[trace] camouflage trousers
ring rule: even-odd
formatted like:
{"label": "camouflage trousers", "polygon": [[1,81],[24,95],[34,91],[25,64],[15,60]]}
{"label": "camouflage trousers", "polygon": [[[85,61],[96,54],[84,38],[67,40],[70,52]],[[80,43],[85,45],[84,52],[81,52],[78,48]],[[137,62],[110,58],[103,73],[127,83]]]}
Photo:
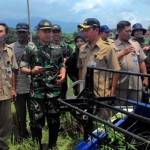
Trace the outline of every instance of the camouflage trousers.
{"label": "camouflage trousers", "polygon": [[58,133],[60,124],[60,120],[59,105],[56,98],[48,99],[43,99],[31,98],[29,106],[30,125],[33,140],[38,140],[38,142],[41,142],[42,136],[42,129],[45,124],[45,120],[46,118],[47,122],[49,132],[49,136],[48,143],[49,147],[55,146],[57,141]]}

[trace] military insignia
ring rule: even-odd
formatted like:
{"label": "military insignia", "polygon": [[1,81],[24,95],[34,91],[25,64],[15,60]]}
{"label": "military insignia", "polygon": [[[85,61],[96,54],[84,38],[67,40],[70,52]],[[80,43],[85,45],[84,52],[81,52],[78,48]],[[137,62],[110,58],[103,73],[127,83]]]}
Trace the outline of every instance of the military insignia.
{"label": "military insignia", "polygon": [[44,26],[49,26],[49,23],[48,22],[44,22]]}

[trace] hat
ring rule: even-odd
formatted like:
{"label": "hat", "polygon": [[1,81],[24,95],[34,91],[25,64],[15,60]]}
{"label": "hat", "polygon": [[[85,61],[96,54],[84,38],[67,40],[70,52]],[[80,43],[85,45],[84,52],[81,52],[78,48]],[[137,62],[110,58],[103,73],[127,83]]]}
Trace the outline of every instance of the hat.
{"label": "hat", "polygon": [[16,26],[16,28],[17,32],[22,31],[28,32],[29,30],[29,25],[25,23],[18,23]]}
{"label": "hat", "polygon": [[102,25],[100,28],[101,33],[102,32],[109,33],[111,31],[107,25]]}
{"label": "hat", "polygon": [[37,30],[50,29],[52,29],[52,23],[49,21],[45,19],[44,19],[40,21],[37,26]]}
{"label": "hat", "polygon": [[57,31],[61,31],[61,29],[60,25],[56,24],[54,24],[52,28],[52,30]]}
{"label": "hat", "polygon": [[100,29],[100,23],[98,19],[94,18],[88,18],[86,19],[85,19],[83,23],[78,25],[79,28],[88,29],[86,28],[95,27],[99,27]]}
{"label": "hat", "polygon": [[131,33],[132,37],[134,33],[136,30],[142,30],[144,35],[146,33],[146,29],[143,28],[142,24],[138,23],[137,23],[133,25],[132,28],[132,35]]}

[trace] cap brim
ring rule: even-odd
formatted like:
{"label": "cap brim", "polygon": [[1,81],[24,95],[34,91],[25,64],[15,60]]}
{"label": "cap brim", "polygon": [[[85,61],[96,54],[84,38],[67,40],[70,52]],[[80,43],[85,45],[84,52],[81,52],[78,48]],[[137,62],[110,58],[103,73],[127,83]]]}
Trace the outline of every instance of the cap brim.
{"label": "cap brim", "polygon": [[83,29],[87,29],[91,27],[91,26],[83,24],[79,24],[78,27]]}
{"label": "cap brim", "polygon": [[107,33],[111,32],[111,30],[110,30],[104,30],[106,31],[101,31]]}
{"label": "cap brim", "polygon": [[19,32],[21,31],[28,32],[30,31],[27,29],[18,29],[15,31]]}
{"label": "cap brim", "polygon": [[50,29],[52,29],[52,27],[40,27],[39,30]]}

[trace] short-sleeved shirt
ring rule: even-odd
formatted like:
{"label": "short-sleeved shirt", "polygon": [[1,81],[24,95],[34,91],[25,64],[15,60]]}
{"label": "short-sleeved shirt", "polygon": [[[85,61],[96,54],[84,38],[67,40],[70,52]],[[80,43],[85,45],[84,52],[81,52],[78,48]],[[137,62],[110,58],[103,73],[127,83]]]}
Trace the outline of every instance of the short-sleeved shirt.
{"label": "short-sleeved shirt", "polygon": [[[109,42],[103,41],[100,37],[96,44],[92,49],[90,46],[91,45],[86,44],[81,47],[79,54],[78,66],[79,70],[79,79],[85,79],[85,77],[88,65],[89,66],[93,66],[97,68],[112,69],[118,71],[120,70],[119,62],[118,61],[115,51]],[[94,74],[94,92],[96,96],[108,96],[108,95],[110,91],[110,74],[108,75],[103,71],[96,71],[95,69]]]}
{"label": "short-sleeved shirt", "polygon": [[[133,46],[135,50],[135,52],[130,53],[122,57],[119,61],[121,67],[121,71],[124,71],[136,73],[140,73],[140,66],[139,66],[146,58],[146,56],[143,51],[139,43],[134,40],[130,40],[127,42],[123,42],[118,39],[115,41],[116,51],[117,52],[119,52],[126,48],[130,47],[128,46]],[[128,76],[128,75],[123,74],[121,75],[120,84],[120,89],[128,89],[141,90],[142,88],[142,82],[140,77],[133,75]]]}
{"label": "short-sleeved shirt", "polygon": [[[30,76],[20,72],[20,71],[17,72],[16,81],[16,90],[17,94],[20,94],[29,93],[30,89],[30,83],[31,81]],[[9,45],[13,48],[13,49],[15,53],[16,59],[19,66],[22,57],[24,53],[24,50],[26,45],[21,44],[17,41],[18,42],[15,42]]]}
{"label": "short-sleeved shirt", "polygon": [[45,98],[52,98],[60,96],[61,91],[59,87],[56,84],[56,80],[58,79],[58,75],[60,72],[61,67],[65,64],[62,63],[64,62],[63,58],[63,54],[61,50],[60,49],[56,49],[52,47],[49,45],[44,46],[39,42],[33,43],[29,42],[29,44],[25,47],[25,51],[20,63],[20,67],[27,67],[32,68],[35,66],[41,66],[45,68],[47,68],[43,73],[34,75],[31,75],[31,88],[30,93],[31,91],[31,97],[42,99]]}
{"label": "short-sleeved shirt", "polygon": [[12,98],[11,94],[12,88],[12,72],[17,69],[18,69],[18,67],[15,56],[13,49],[7,45],[5,45],[4,49],[0,51],[0,101],[3,100],[7,100]]}

